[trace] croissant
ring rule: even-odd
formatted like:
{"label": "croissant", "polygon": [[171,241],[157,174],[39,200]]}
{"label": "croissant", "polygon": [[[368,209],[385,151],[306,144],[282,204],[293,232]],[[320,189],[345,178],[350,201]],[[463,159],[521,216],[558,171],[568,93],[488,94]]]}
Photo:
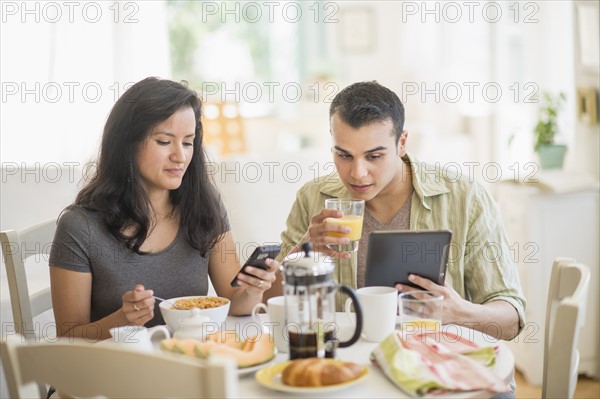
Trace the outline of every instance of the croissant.
{"label": "croissant", "polygon": [[306,359],[298,359],[291,361],[289,365],[283,370],[282,377],[282,382],[287,385],[301,387],[315,387],[339,384],[358,378],[362,372],[362,368],[356,363],[346,362],[316,358],[308,358]]}

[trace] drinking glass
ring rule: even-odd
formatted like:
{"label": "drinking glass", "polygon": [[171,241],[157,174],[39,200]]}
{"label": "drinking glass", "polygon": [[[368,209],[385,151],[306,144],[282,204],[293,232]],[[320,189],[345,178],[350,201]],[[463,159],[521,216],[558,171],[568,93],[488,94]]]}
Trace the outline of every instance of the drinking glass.
{"label": "drinking glass", "polygon": [[439,332],[441,328],[443,312],[443,295],[429,291],[411,291],[400,294],[398,302],[400,319],[400,326],[403,332],[407,334],[415,334],[431,332]]}
{"label": "drinking glass", "polygon": [[325,209],[332,209],[342,211],[343,215],[341,218],[327,218],[326,222],[334,224],[344,225],[351,229],[350,233],[328,232],[327,235],[335,238],[347,237],[351,241],[347,244],[327,244],[327,247],[338,252],[353,252],[357,251],[362,234],[363,219],[365,206],[364,200],[346,199],[325,199]]}

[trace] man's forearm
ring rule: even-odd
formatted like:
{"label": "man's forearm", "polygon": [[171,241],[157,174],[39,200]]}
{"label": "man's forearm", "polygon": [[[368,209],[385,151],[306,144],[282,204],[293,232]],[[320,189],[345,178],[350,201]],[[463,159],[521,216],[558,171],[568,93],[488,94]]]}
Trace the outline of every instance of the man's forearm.
{"label": "man's forearm", "polygon": [[482,332],[498,339],[509,340],[515,337],[519,331],[519,318],[517,310],[508,302],[501,300],[497,300],[482,304],[472,304],[465,309],[465,311],[462,316],[456,323]]}

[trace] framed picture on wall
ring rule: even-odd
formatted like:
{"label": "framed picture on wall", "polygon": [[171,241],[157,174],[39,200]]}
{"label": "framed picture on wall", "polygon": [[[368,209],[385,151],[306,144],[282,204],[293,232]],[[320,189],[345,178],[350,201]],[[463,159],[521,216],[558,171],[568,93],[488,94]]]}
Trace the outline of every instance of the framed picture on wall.
{"label": "framed picture on wall", "polygon": [[579,60],[582,66],[596,70],[600,69],[600,45],[599,10],[598,3],[594,2],[588,4],[578,4],[577,9],[577,37],[579,56]]}
{"label": "framed picture on wall", "polygon": [[582,122],[592,126],[598,124],[598,112],[597,91],[592,87],[588,88],[577,88],[577,107],[578,119]]}
{"label": "framed picture on wall", "polygon": [[376,27],[374,11],[368,7],[348,7],[340,10],[338,37],[340,49],[345,52],[350,53],[361,53],[370,52],[375,49],[375,31]]}

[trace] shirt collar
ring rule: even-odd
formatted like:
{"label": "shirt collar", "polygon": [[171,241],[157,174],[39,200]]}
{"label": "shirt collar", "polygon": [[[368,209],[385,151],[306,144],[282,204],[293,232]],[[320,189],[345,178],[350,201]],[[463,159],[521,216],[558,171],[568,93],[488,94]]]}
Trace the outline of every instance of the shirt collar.
{"label": "shirt collar", "polygon": [[343,184],[337,172],[336,172],[327,176],[324,181],[320,188],[320,192],[325,195],[335,198],[351,198],[347,190]]}
{"label": "shirt collar", "polygon": [[442,178],[442,174],[438,165],[431,165],[424,162],[420,161],[415,157],[408,153],[402,158],[402,159],[411,165],[412,180],[414,188],[420,196],[429,197],[444,194],[450,192],[446,184],[446,180]]}

